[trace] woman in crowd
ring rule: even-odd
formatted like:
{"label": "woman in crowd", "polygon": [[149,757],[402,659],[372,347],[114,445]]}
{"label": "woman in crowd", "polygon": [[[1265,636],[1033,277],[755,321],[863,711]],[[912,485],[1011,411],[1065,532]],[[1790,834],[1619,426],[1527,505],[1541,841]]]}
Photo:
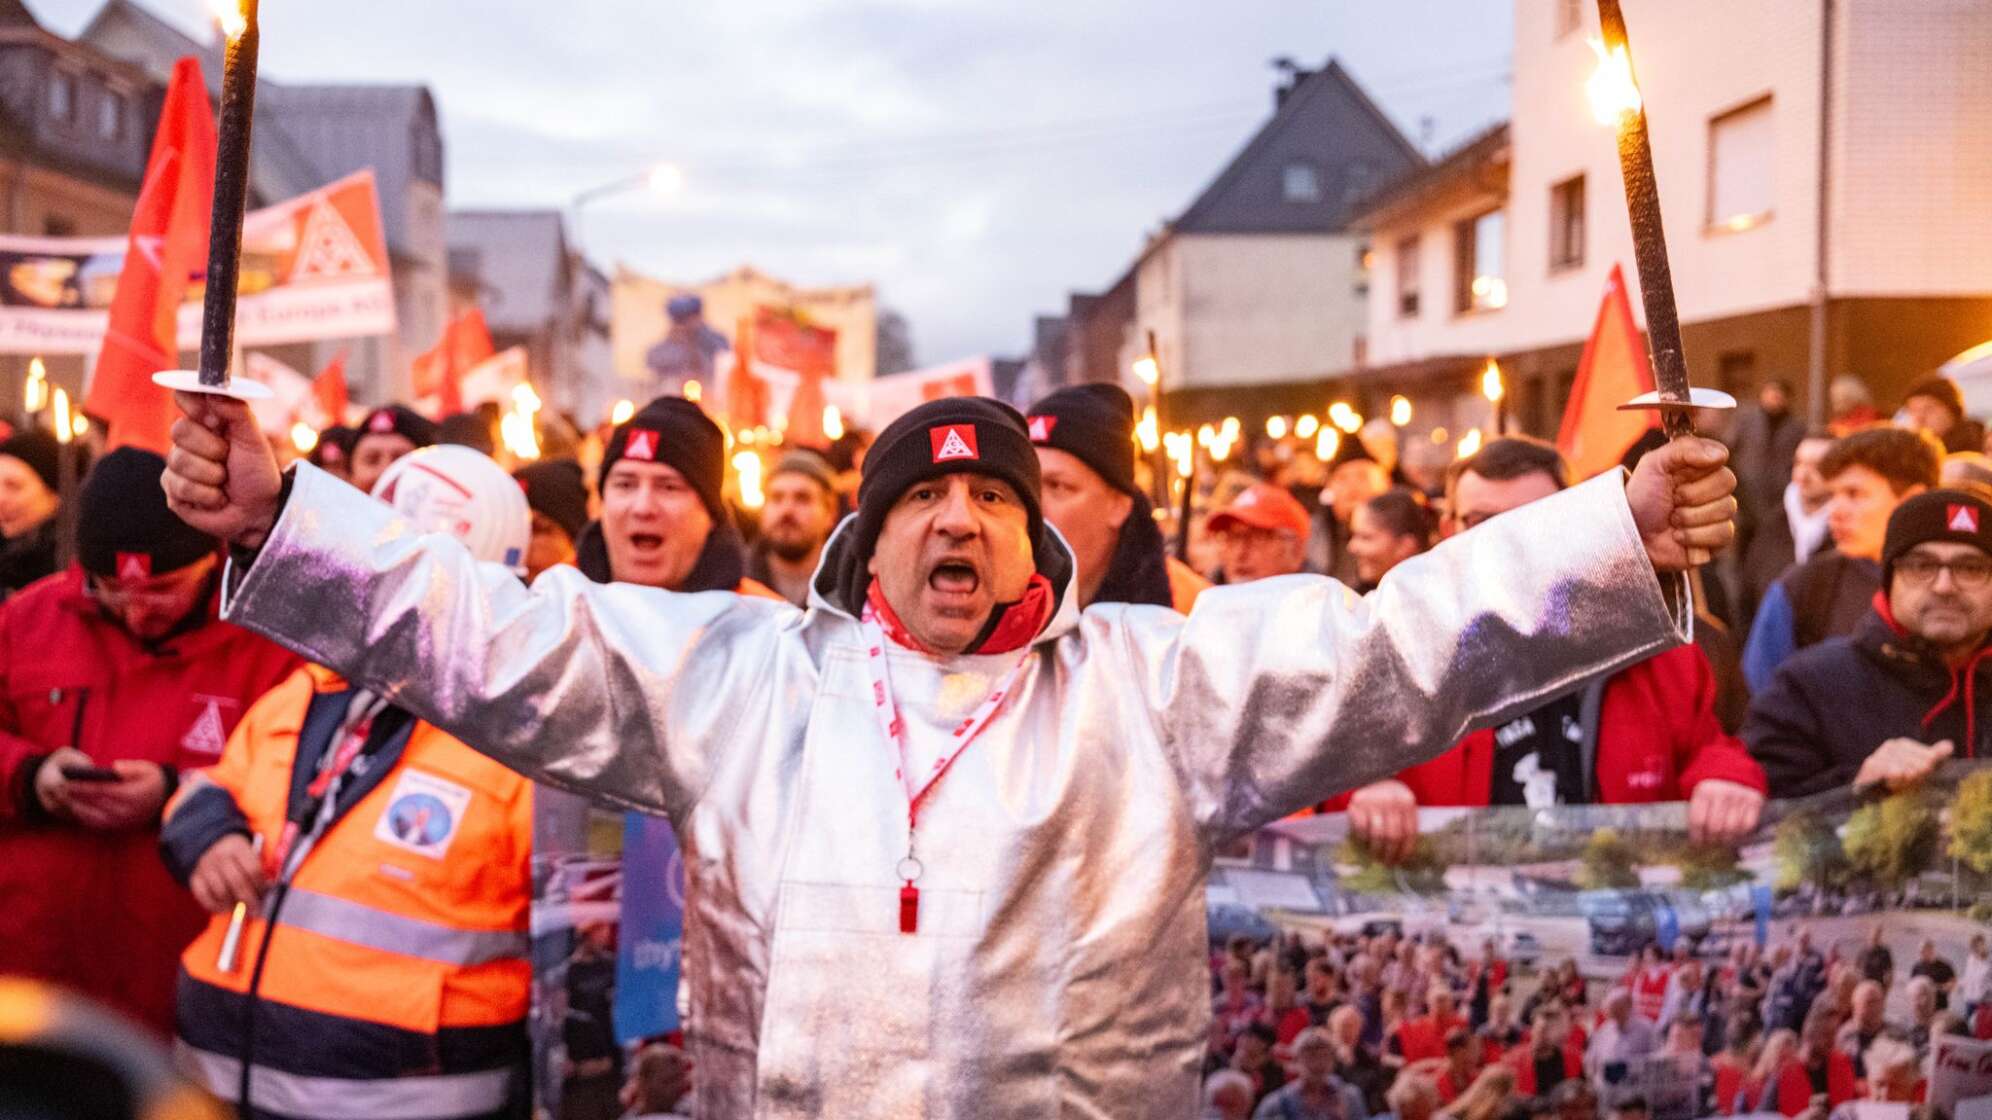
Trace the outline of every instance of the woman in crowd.
{"label": "woman in crowd", "polygon": [[0,442],[0,600],[56,571],[59,498],[59,453],[57,439],[45,430],[29,429]]}
{"label": "woman in crowd", "polygon": [[1762,1025],[1753,1011],[1743,1010],[1734,1012],[1728,1017],[1724,1031],[1724,1045],[1711,1061],[1714,1083],[1715,1108],[1719,1114],[1728,1115],[1734,1112],[1738,1095],[1750,1078],[1762,1048]]}
{"label": "woman in crowd", "polygon": [[1472,1084],[1439,1115],[1447,1120],[1501,1120],[1513,1100],[1516,1077],[1514,1070],[1505,1064],[1497,1064],[1482,1071]]}

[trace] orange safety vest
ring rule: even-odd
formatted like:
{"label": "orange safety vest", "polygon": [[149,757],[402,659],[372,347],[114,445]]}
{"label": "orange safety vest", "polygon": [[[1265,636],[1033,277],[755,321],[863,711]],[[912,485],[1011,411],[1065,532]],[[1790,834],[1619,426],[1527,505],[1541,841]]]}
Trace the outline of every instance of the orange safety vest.
{"label": "orange safety vest", "polygon": [[1174,609],[1183,614],[1188,614],[1203,591],[1211,587],[1210,583],[1186,564],[1172,556],[1165,559]]}
{"label": "orange safety vest", "polygon": [[[427,723],[412,720],[398,755],[383,774],[349,772],[343,784],[373,783],[332,822],[299,862],[289,884],[265,895],[263,912],[275,914],[274,933],[261,916],[245,923],[237,967],[225,973],[217,965],[231,915],[218,913],[182,956],[179,1044],[182,1060],[223,1099],[236,1100],[243,1048],[251,1050],[251,1104],[272,1114],[328,1117],[369,1115],[474,1116],[497,1111],[516,1090],[532,979],[528,953],[532,784]],[[225,793],[273,856],[293,797],[314,775],[293,773],[302,730],[314,711],[321,728],[329,706],[342,715],[349,688],[328,670],[309,665],[270,692],[244,715],[217,766],[190,776],[169,807],[165,828],[199,799]],[[241,1021],[253,1013],[256,1030],[244,1042]],[[472,1069],[451,1068],[451,1057],[468,1055]],[[338,744],[317,743],[314,760]]]}

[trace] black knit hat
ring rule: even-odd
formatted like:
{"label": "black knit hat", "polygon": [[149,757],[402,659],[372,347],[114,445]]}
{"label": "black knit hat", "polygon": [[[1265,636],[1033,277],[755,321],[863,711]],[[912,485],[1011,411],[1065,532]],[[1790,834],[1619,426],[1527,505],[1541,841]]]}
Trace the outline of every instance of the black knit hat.
{"label": "black knit hat", "polygon": [[572,540],[578,540],[588,521],[588,497],[583,470],[578,463],[570,459],[555,459],[532,464],[515,472],[531,510],[546,517],[562,527]]}
{"label": "black knit hat", "polygon": [[1891,587],[1894,565],[1901,557],[1920,544],[1931,542],[1952,542],[1972,545],[1992,558],[1992,490],[1975,484],[1953,488],[1925,491],[1902,501],[1888,520],[1882,554],[1883,588]]}
{"label": "black knit hat", "polygon": [[59,442],[53,434],[40,428],[31,428],[20,432],[0,443],[0,455],[16,458],[32,469],[51,492],[59,489]]}
{"label": "black knit hat", "polygon": [[430,446],[437,441],[438,425],[403,404],[389,404],[376,408],[368,413],[358,428],[353,444],[353,450],[370,435],[385,434],[398,434],[407,439],[418,448]]}
{"label": "black knit hat", "polygon": [[1039,542],[1043,535],[1039,467],[1023,416],[1007,404],[989,398],[957,397],[932,400],[915,408],[886,427],[864,459],[855,526],[856,586],[845,588],[847,604],[863,603],[864,569],[891,507],[915,483],[955,473],[975,472],[1002,479],[1015,488],[1027,511],[1030,541]]}
{"label": "black knit hat", "polygon": [[1914,384],[1905,395],[1904,401],[1918,397],[1932,398],[1945,406],[1954,416],[1961,418],[1965,415],[1966,407],[1961,390],[1957,383],[1942,375],[1933,375]]}
{"label": "black knit hat", "polygon": [[79,494],[76,528],[77,556],[84,570],[94,575],[121,579],[142,578],[179,570],[218,550],[218,541],[186,524],[168,508],[161,481],[166,461],[156,453],[125,446],[106,454],[92,469]]}
{"label": "black knit hat", "polygon": [[1028,415],[1027,430],[1033,444],[1066,452],[1080,459],[1114,489],[1137,496],[1133,435],[1136,422],[1134,400],[1120,386],[1104,383],[1089,383],[1057,390],[1034,405]]}
{"label": "black knit hat", "polygon": [[725,464],[725,434],[697,405],[681,397],[654,398],[625,423],[614,430],[604,450],[598,476],[598,488],[604,488],[611,468],[624,458],[664,464],[676,469],[699,495],[709,515],[717,522],[727,517],[722,498]]}

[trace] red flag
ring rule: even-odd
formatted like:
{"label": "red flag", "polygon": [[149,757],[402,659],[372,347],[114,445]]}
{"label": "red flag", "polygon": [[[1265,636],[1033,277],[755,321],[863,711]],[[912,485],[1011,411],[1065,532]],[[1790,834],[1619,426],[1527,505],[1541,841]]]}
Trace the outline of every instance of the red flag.
{"label": "red flag", "polygon": [[1644,337],[1635,325],[1622,271],[1614,264],[1594,328],[1582,354],[1557,439],[1557,447],[1566,460],[1573,479],[1585,479],[1618,465],[1625,453],[1645,430],[1660,425],[1657,411],[1620,411],[1618,406],[1655,388]]}
{"label": "red flag", "polygon": [[313,382],[313,400],[326,425],[331,426],[342,424],[349,401],[345,372],[345,366],[348,355],[347,351],[341,350],[319,373]]}
{"label": "red flag", "polygon": [[754,334],[756,364],[792,374],[798,379],[786,405],[786,439],[805,446],[817,446],[826,442],[821,423],[826,399],[822,389],[824,380],[835,376],[837,332],[808,324],[796,313],[761,307],[756,310]]}
{"label": "red flag", "polygon": [[134,212],[125,261],[110,310],[108,329],[83,410],[106,422],[108,447],[131,445],[166,453],[174,408],[170,394],[151,383],[151,374],[178,365],[177,315],[194,273],[204,270],[216,159],[216,130],[200,65],[194,58],[182,58],[174,67],[144,180]]}
{"label": "red flag", "polygon": [[755,344],[754,325],[752,319],[742,319],[739,324],[734,351],[735,363],[728,375],[724,397],[729,423],[738,431],[762,425],[768,421],[766,394],[764,383],[752,374]]}
{"label": "red flag", "polygon": [[449,323],[436,347],[415,359],[412,378],[414,394],[418,401],[433,401],[439,418],[462,412],[461,381],[466,372],[495,355],[495,349],[481,309],[473,308]]}

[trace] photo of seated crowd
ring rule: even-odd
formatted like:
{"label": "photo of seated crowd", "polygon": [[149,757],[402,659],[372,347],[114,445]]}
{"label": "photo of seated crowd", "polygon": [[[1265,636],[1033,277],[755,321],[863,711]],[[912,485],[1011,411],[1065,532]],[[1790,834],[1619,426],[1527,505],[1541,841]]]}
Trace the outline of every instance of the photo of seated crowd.
{"label": "photo of seated crowd", "polygon": [[[1815,433],[1784,412],[1774,383],[1730,430],[1749,534],[1730,561],[1703,574],[1701,639],[1593,681],[1400,773],[1324,801],[1312,814],[1339,838],[1342,869],[1409,882],[1421,860],[1429,894],[1461,863],[1432,813],[1491,823],[1501,811],[1667,811],[1686,844],[1745,850],[1755,836],[1784,861],[1788,835],[1845,832],[1830,868],[1765,902],[1754,934],[1691,938],[1648,915],[1601,941],[1602,890],[1583,894],[1591,938],[1573,954],[1551,953],[1533,936],[1393,914],[1388,886],[1355,918],[1213,935],[1205,1116],[1229,1119],[1676,1120],[1759,1113],[1850,1120],[1863,1102],[1906,1106],[1905,1120],[1949,1120],[1928,1102],[1935,1051],[1945,1037],[1991,1040],[1992,769],[1978,769],[1992,691],[1977,690],[1992,629],[1992,499],[1977,451],[1943,451],[1958,427],[1954,386],[1921,385],[1893,423],[1853,415]],[[243,893],[215,854],[241,849],[230,778],[204,770],[237,718],[296,668],[284,653],[211,617],[219,570],[214,546],[167,513],[154,482],[161,460],[129,449],[102,456],[79,491],[73,566],[9,590],[0,637],[50,658],[114,656],[159,684],[94,701],[145,704],[172,686],[214,697],[226,719],[162,742],[77,740],[79,750],[41,746],[54,722],[117,727],[116,710],[82,724],[60,690],[7,709],[2,875],[45,883],[98,872],[107,858],[172,921],[143,931],[105,929],[24,880],[10,894],[8,968],[86,992],[160,1030],[228,1052],[201,1017],[229,1012],[194,979],[213,974],[206,937],[175,964],[209,909],[211,939]],[[1500,437],[1440,473],[1402,462],[1373,430],[1321,463],[1296,442],[1260,441],[1249,478],[1218,480],[1230,496],[1201,519],[1188,565],[1170,556],[1128,454],[1136,411],[1118,388],[1063,390],[1037,405],[1047,510],[1087,569],[1085,602],[1144,601],[1188,609],[1201,589],[1326,567],[1369,589],[1409,556],[1576,483],[1552,446]],[[847,509],[866,434],[773,458],[758,516],[739,517],[716,429],[686,401],[661,399],[588,433],[549,417],[540,460],[520,463],[477,413],[436,422],[392,404],[320,439],[310,460],[358,486],[379,487],[403,458],[442,445],[517,469],[516,565],[522,576],[573,563],[591,577],[800,600],[830,532]],[[679,1031],[633,1038],[618,1031],[616,899],[598,889],[555,940],[534,943],[533,1091],[549,1116],[606,1118],[688,1108],[698,1080]],[[1954,793],[1943,841],[1905,841],[1949,877],[1951,894],[1880,889],[1862,878],[1854,818],[1792,807],[1840,797],[1854,815],[1936,794]],[[0,445],[0,476],[19,479],[33,549],[51,535],[44,448],[32,429]],[[588,832],[580,805],[546,797],[539,839],[553,867],[565,836]],[[560,914],[616,867],[580,843]],[[87,942],[120,964],[78,972],[70,948]],[[228,654],[182,665],[172,651],[197,641]],[[85,781],[82,763],[109,764],[116,781]],[[79,594],[104,604],[96,613],[63,613]],[[85,842],[96,832],[127,838],[122,849]],[[1924,937],[1933,910],[1956,919]]]}

